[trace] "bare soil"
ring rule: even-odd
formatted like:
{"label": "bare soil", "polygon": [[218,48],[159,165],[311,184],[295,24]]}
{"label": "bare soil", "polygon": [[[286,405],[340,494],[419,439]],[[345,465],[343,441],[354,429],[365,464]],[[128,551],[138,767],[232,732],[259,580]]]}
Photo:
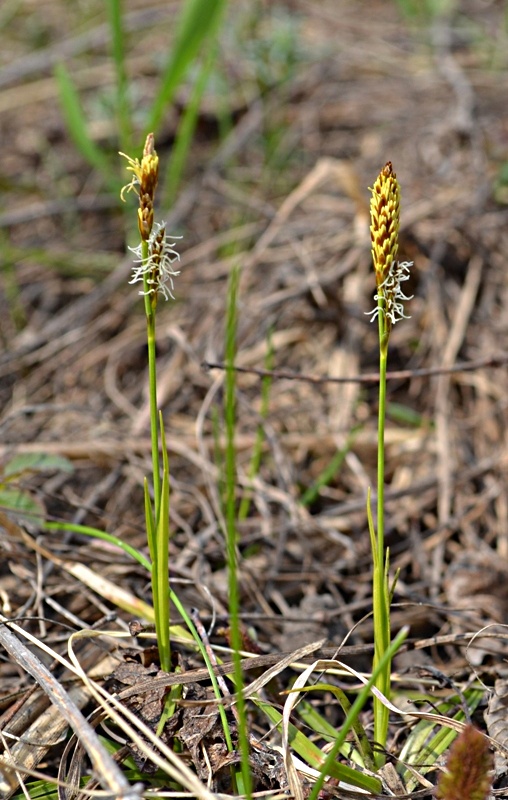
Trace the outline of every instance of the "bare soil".
{"label": "bare soil", "polygon": [[[508,249],[508,144],[507,23],[505,3],[465,0],[440,17],[410,20],[387,0],[234,3],[222,35],[217,74],[210,84],[178,197],[158,210],[180,241],[181,273],[175,284],[176,300],[158,308],[159,400],[166,424],[172,484],[170,578],[185,607],[197,609],[205,627],[215,620],[212,641],[226,645],[227,585],[219,471],[223,442],[223,359],[228,277],[236,264],[241,268],[238,345],[238,418],[238,495],[251,494],[250,515],[239,524],[243,619],[262,654],[279,654],[324,638],[328,646],[366,646],[348,660],[358,669],[369,670],[372,638],[371,559],[366,513],[367,489],[376,485],[377,421],[377,328],[368,321],[374,294],[368,227],[369,188],[386,161],[391,160],[402,188],[400,256],[414,262],[406,311],[411,317],[394,327],[390,349],[386,442],[387,536],[393,573],[399,569],[392,619],[394,631],[407,623],[414,642],[438,637],[435,645],[400,654],[394,669],[414,677],[431,669],[457,682],[481,676],[488,687],[505,678],[507,649],[500,632],[508,611],[508,334],[506,260]],[[98,526],[146,552],[142,482],[150,467],[145,322],[137,287],[128,286],[131,262],[125,246],[136,242],[134,202],[126,209],[76,150],[64,123],[52,70],[63,59],[79,88],[92,136],[108,155],[119,149],[111,102],[114,82],[103,3],[75,4],[22,2],[0,32],[0,172],[2,187],[0,270],[0,455],[4,464],[16,453],[48,452],[70,458],[74,472],[31,475],[22,482],[44,505],[49,519]],[[147,573],[114,547],[83,536],[49,532],[0,512],[2,611],[56,650],[64,653],[70,629],[94,627],[125,631],[133,616],[78,579],[68,564],[79,564],[150,603]],[[143,119],[170,43],[176,4],[131,2],[126,2],[128,66],[136,112],[139,157]],[[182,87],[156,135],[163,171],[190,93],[190,83]],[[7,656],[0,667],[4,714],[13,714],[13,693],[33,685],[20,666]],[[307,506],[301,498],[344,447],[344,460]],[[260,418],[262,381],[270,341],[274,368],[266,420]],[[261,469],[250,489],[248,470],[259,424],[265,432]],[[467,636],[486,628],[497,635],[466,650]],[[388,748],[395,756],[404,735],[394,723]],[[474,720],[482,729],[487,696]]]}

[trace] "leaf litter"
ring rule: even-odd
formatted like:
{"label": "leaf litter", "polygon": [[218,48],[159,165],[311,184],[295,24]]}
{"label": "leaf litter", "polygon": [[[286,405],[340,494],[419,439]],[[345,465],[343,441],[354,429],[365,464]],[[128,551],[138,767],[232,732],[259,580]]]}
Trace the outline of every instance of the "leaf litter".
{"label": "leaf litter", "polygon": [[[409,623],[413,645],[394,660],[397,677],[426,696],[438,684],[425,682],[419,669],[431,666],[463,687],[481,679],[486,690],[473,722],[501,742],[495,760],[499,789],[506,762],[502,717],[505,671],[507,464],[506,188],[502,179],[506,158],[506,91],[495,59],[503,59],[499,5],[472,1],[428,28],[412,28],[391,4],[328,2],[298,3],[300,52],[291,77],[261,98],[241,53],[235,55],[239,78],[229,102],[236,122],[224,142],[217,139],[217,107],[209,97],[181,196],[168,214],[168,227],[184,234],[177,300],[160,314],[158,350],[161,397],[171,461],[171,581],[186,608],[197,607],[206,626],[218,621],[211,643],[226,646],[227,579],[218,511],[216,414],[220,416],[223,372],[203,365],[222,362],[227,277],[233,264],[241,265],[238,396],[238,484],[251,498],[250,515],[239,524],[243,621],[263,654],[273,656],[324,638],[335,651],[348,633],[349,661],[359,671],[370,669],[372,636],[369,544],[365,510],[366,489],[376,482],[376,385],[359,379],[376,371],[376,336],[366,317],[374,291],[367,234],[368,187],[386,159],[393,159],[402,185],[401,255],[414,261],[409,320],[394,330],[389,370],[410,372],[389,381],[388,393],[395,412],[387,427],[387,535],[393,570],[401,569],[393,608],[393,629]],[[11,147],[0,154],[0,167],[8,186],[9,210],[0,215],[7,242],[0,280],[1,461],[37,453],[72,461],[74,472],[39,473],[29,480],[30,489],[50,518],[98,526],[144,549],[141,482],[149,460],[143,323],[136,294],[127,285],[129,270],[118,204],[99,194],[84,208],[90,173],[66,136],[55,94],[44,100],[38,90],[50,79],[51,60],[34,72],[10,73],[0,95],[0,129]],[[4,556],[0,574],[3,613],[63,654],[69,627],[126,629],[131,618],[61,565],[73,560],[149,603],[145,571],[107,543],[29,528],[45,552],[33,550],[13,519],[1,518],[0,543]],[[180,741],[205,785],[212,774],[215,791],[228,791],[224,777],[237,756],[225,754],[208,688],[191,682],[187,699],[198,702],[177,711]],[[253,709],[253,769],[263,789],[286,789],[275,733]],[[2,664],[2,730],[7,734],[17,707],[30,703],[32,685],[8,657]],[[270,338],[276,370],[304,377],[272,380],[267,418],[260,418],[260,381]],[[138,712],[154,724],[166,690],[138,697]],[[265,433],[260,473],[250,481],[247,470],[259,425]],[[28,59],[22,25],[9,42],[10,58]],[[331,724],[340,726],[341,711],[330,697],[316,702]],[[50,25],[55,47],[67,37],[55,0]],[[389,749],[396,756],[408,731],[394,720]],[[346,453],[336,472],[320,485],[320,476],[341,449]],[[95,135],[108,148],[115,132],[103,124]],[[203,668],[198,658],[183,647],[189,670]],[[300,500],[311,485],[320,487],[308,506]],[[46,198],[50,182],[66,213]],[[119,644],[115,655],[124,669],[128,652]],[[169,117],[164,135],[171,142],[176,118]],[[281,138],[267,167],[271,136]],[[45,143],[62,167],[56,175]],[[453,697],[454,689],[444,686],[439,697]],[[149,26],[143,36],[158,38]]]}

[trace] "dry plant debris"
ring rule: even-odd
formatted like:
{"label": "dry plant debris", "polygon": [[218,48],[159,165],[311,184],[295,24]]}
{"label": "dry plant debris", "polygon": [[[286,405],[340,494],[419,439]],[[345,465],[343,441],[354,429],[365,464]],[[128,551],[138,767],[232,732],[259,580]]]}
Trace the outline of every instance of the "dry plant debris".
{"label": "dry plant debris", "polygon": [[[160,402],[166,421],[171,462],[171,580],[186,608],[197,607],[203,620],[225,621],[227,603],[214,418],[221,405],[224,371],[202,365],[222,363],[227,278],[233,264],[241,269],[238,394],[239,487],[252,495],[250,516],[240,525],[242,612],[267,658],[323,638],[333,651],[349,630],[350,661],[358,670],[369,669],[372,638],[369,543],[365,511],[366,489],[375,484],[376,434],[375,384],[326,380],[364,376],[376,370],[376,333],[365,315],[373,305],[368,233],[368,187],[384,162],[392,158],[403,188],[400,256],[412,260],[410,320],[393,329],[389,368],[405,372],[389,380],[387,442],[387,536],[393,569],[400,569],[392,625],[410,624],[412,639],[424,642],[401,654],[394,667],[414,677],[418,668],[432,666],[457,682],[481,677],[501,701],[505,695],[507,645],[500,627],[507,612],[508,531],[508,316],[506,189],[497,181],[507,160],[506,30],[501,3],[469,0],[427,26],[411,26],[393,3],[297,0],[276,5],[296,19],[301,53],[289,80],[261,94],[241,48],[222,57],[236,82],[230,98],[233,126],[227,138],[219,141],[217,96],[207,96],[183,189],[167,215],[168,227],[184,234],[177,300],[159,314]],[[129,277],[120,204],[101,187],[68,138],[58,105],[52,67],[62,54],[70,52],[98,144],[114,149],[112,121],[92,107],[93,92],[106,90],[112,81],[100,28],[81,39],[66,33],[79,22],[79,12],[57,0],[29,10],[48,45],[32,55],[27,49],[28,20],[18,16],[1,49],[0,90],[0,167],[6,200],[0,218],[2,241],[0,281],[0,456],[5,464],[13,453],[46,452],[70,458],[75,473],[33,476],[26,485],[43,503],[50,518],[96,525],[140,548],[144,547],[142,480],[150,454],[143,323]],[[83,537],[44,534],[2,514],[0,584],[3,613],[63,655],[69,629],[96,627],[125,632],[132,618],[62,565],[73,561],[146,603],[148,580],[142,569],[110,545]],[[251,484],[246,475],[260,417],[261,382],[270,331],[276,371],[319,377],[322,381],[275,379],[271,386],[261,471]],[[126,18],[140,30],[131,68],[140,70],[140,53],[162,48],[169,12],[161,2],[148,11],[132,1]],[[34,685],[18,663],[6,656],[0,667],[4,734],[19,705],[32,703]],[[214,732],[213,715],[198,736],[183,709],[180,736],[206,784],[203,740]],[[346,444],[342,465],[307,507],[300,498]],[[161,160],[168,156],[186,96],[183,91],[159,135]],[[277,760],[270,765],[270,787],[284,787]],[[155,67],[151,62],[140,79],[149,93]],[[273,26],[269,3],[260,4],[261,21]],[[489,730],[500,715],[493,700],[486,719]],[[497,752],[496,775],[506,769],[506,756]],[[224,767],[222,751],[212,757],[212,770]],[[332,702],[329,713],[332,725],[340,718]],[[393,751],[403,733],[393,726]],[[268,769],[260,746],[259,773]],[[245,13],[246,0],[230,13]]]}

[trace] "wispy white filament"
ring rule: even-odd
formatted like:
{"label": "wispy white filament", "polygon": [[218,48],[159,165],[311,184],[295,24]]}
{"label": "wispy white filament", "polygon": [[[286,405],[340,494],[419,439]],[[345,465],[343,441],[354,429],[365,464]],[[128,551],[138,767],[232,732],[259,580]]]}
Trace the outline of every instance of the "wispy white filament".
{"label": "wispy white filament", "polygon": [[[378,287],[378,292],[374,296],[374,300],[377,301],[384,298],[384,312],[386,317],[393,325],[397,322],[403,319],[409,319],[410,317],[404,313],[404,309],[403,302],[411,300],[414,296],[406,296],[401,289],[401,283],[408,280],[410,276],[410,269],[413,265],[413,262],[402,262],[394,261],[390,267],[388,274],[384,281]],[[374,309],[366,313],[371,316],[371,322],[375,320],[381,310],[378,304]]]}
{"label": "wispy white filament", "polygon": [[[132,278],[128,283],[132,284],[139,281],[144,281],[146,276],[147,291],[139,291],[141,295],[161,293],[165,300],[174,299],[173,293],[174,289],[173,278],[179,275],[181,271],[175,271],[172,265],[176,261],[180,261],[180,254],[173,248],[177,245],[174,241],[169,244],[165,231],[165,223],[155,223],[148,241],[148,259],[142,259],[142,243],[134,248],[128,247],[136,257],[133,262],[138,266],[133,266]],[[175,240],[183,237],[170,237]]]}

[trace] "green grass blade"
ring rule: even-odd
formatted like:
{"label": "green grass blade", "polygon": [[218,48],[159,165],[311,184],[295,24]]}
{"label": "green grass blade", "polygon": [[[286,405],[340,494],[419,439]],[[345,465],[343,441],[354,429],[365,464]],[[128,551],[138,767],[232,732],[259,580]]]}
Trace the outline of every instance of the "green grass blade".
{"label": "green grass blade", "polygon": [[[169,594],[171,601],[174,605],[184,621],[202,656],[209,673],[215,696],[218,700],[222,700],[222,694],[208,653],[196,629],[185,608],[174,591],[169,586]],[[219,702],[218,709],[227,747],[229,752],[233,751],[234,747],[225,708],[223,704]]]}
{"label": "green grass blade", "polygon": [[[374,758],[371,746],[369,742],[364,728],[357,718],[352,720],[351,731],[356,741],[361,758],[362,763],[371,771],[375,769]],[[339,687],[321,682],[322,683],[313,684],[312,691],[318,691],[331,692],[337,699],[346,717],[351,710],[351,704],[345,692]]]}
{"label": "green grass blade", "polygon": [[[356,787],[372,793],[379,793],[382,788],[381,781],[377,778],[362,773],[346,765],[333,761],[327,768],[327,774],[332,777],[346,782]],[[324,753],[298,729],[290,723],[289,728],[290,742],[292,749],[314,769],[320,769],[325,761],[326,757]],[[270,705],[260,700],[254,699],[255,703],[265,714],[272,723],[276,725],[279,730],[282,726],[282,714]]]}
{"label": "green grass blade", "polygon": [[[353,733],[355,737],[358,749],[352,749],[349,742],[341,749],[341,753],[362,766],[366,766],[369,770],[374,771],[374,761],[371,746],[364,728],[357,719],[353,725]],[[304,722],[321,736],[331,742],[335,741],[337,733],[333,727],[307,700],[299,703],[299,715]],[[343,691],[335,686],[331,689],[336,695],[345,714],[349,712],[351,704]],[[312,689],[328,691],[330,685],[324,684],[314,684]]]}
{"label": "green grass blade", "polygon": [[81,107],[78,93],[69,73],[64,65],[60,63],[55,66],[55,76],[59,93],[61,107],[68,131],[76,147],[90,165],[102,174],[104,180],[110,189],[117,192],[119,183],[113,173],[109,162],[100,148],[93,142],[88,133],[86,120]]}
{"label": "green grass blade", "polygon": [[211,410],[212,433],[213,443],[214,463],[217,469],[217,487],[221,508],[225,503],[225,482],[224,478],[225,474],[223,450],[221,443],[221,419],[219,411],[217,407],[213,406]]}
{"label": "green grass blade", "polygon": [[[405,767],[406,763],[419,771],[423,775],[433,769],[458,735],[456,730],[444,726],[439,722],[435,723],[427,719],[422,719],[413,728],[400,753],[398,770],[408,791],[412,791],[419,785],[411,770]],[[464,692],[468,713],[472,715],[486,694],[484,689],[471,688]],[[430,697],[435,713],[446,716],[462,699],[455,696],[435,706]],[[457,721],[466,722],[466,715],[464,709],[460,708],[451,718]],[[438,726],[436,733],[432,731]]]}
{"label": "green grass blade", "polygon": [[388,418],[398,423],[416,428],[420,428],[425,426],[432,429],[435,428],[435,423],[405,404],[393,402],[386,403],[386,413]]}
{"label": "green grass blade", "polygon": [[125,34],[123,28],[123,0],[108,0],[106,4],[111,35],[112,54],[116,76],[116,109],[119,137],[120,150],[127,153],[131,150],[133,136],[132,136],[131,113],[128,94],[128,83],[125,58]]}
{"label": "green grass blade", "polygon": [[72,473],[74,469],[72,462],[65,457],[56,454],[34,453],[19,453],[14,456],[3,466],[0,473],[3,479],[8,478],[9,480],[31,472],[37,473],[51,471],[56,471]]}
{"label": "green grass blade", "polygon": [[164,182],[163,195],[165,204],[171,207],[174,203],[180,182],[184,171],[196,126],[201,103],[213,66],[216,56],[216,45],[215,40],[208,48],[208,52],[203,62],[189,100],[182,116],[170,158]]}
{"label": "green grass blade", "polygon": [[42,525],[45,517],[45,509],[43,503],[31,495],[29,491],[20,488],[10,487],[4,488],[0,483],[0,508],[22,518],[25,522],[29,522],[36,525]]}
{"label": "green grass blade", "polygon": [[357,434],[362,426],[358,426],[349,435],[343,448],[336,453],[326,468],[321,473],[310,487],[304,493],[300,499],[300,503],[306,507],[313,504],[318,498],[321,488],[328,485],[336,476],[353,444]]}
{"label": "green grass blade", "polygon": [[204,40],[215,32],[219,25],[222,13],[227,4],[227,0],[186,0],[177,23],[177,28],[174,44],[163,74],[160,87],[153,104],[146,131],[157,131],[166,110],[185,75],[186,71],[198,54],[203,45]]}
{"label": "green grass blade", "polygon": [[320,775],[315,784],[309,796],[309,800],[317,800],[326,777],[330,772],[330,767],[335,763],[335,759],[341,748],[346,740],[347,736],[367,699],[370,693],[371,687],[379,683],[378,678],[386,669],[386,665],[391,663],[393,657],[408,635],[408,628],[403,628],[398,634],[379,660],[375,667],[369,680],[361,690],[357,696],[347,715],[343,725],[332,748],[331,748],[321,769]]}
{"label": "green grass blade", "polygon": [[144,491],[144,504],[147,539],[151,561],[153,563],[156,557],[156,528],[154,514],[149,492],[148,480],[145,476],[143,485]]}
{"label": "green grass blade", "polygon": [[92,527],[77,524],[69,522],[44,522],[42,526],[45,530],[54,531],[70,531],[79,534],[88,536],[105,541],[118,547],[125,553],[134,559],[149,572],[151,571],[151,563],[146,557],[135,548],[113,535]]}
{"label": "green grass blade", "polygon": [[50,781],[36,780],[34,781],[29,781],[24,784],[27,793],[23,792],[16,793],[12,796],[12,800],[27,800],[27,796],[31,800],[58,800],[59,796],[58,787]]}

